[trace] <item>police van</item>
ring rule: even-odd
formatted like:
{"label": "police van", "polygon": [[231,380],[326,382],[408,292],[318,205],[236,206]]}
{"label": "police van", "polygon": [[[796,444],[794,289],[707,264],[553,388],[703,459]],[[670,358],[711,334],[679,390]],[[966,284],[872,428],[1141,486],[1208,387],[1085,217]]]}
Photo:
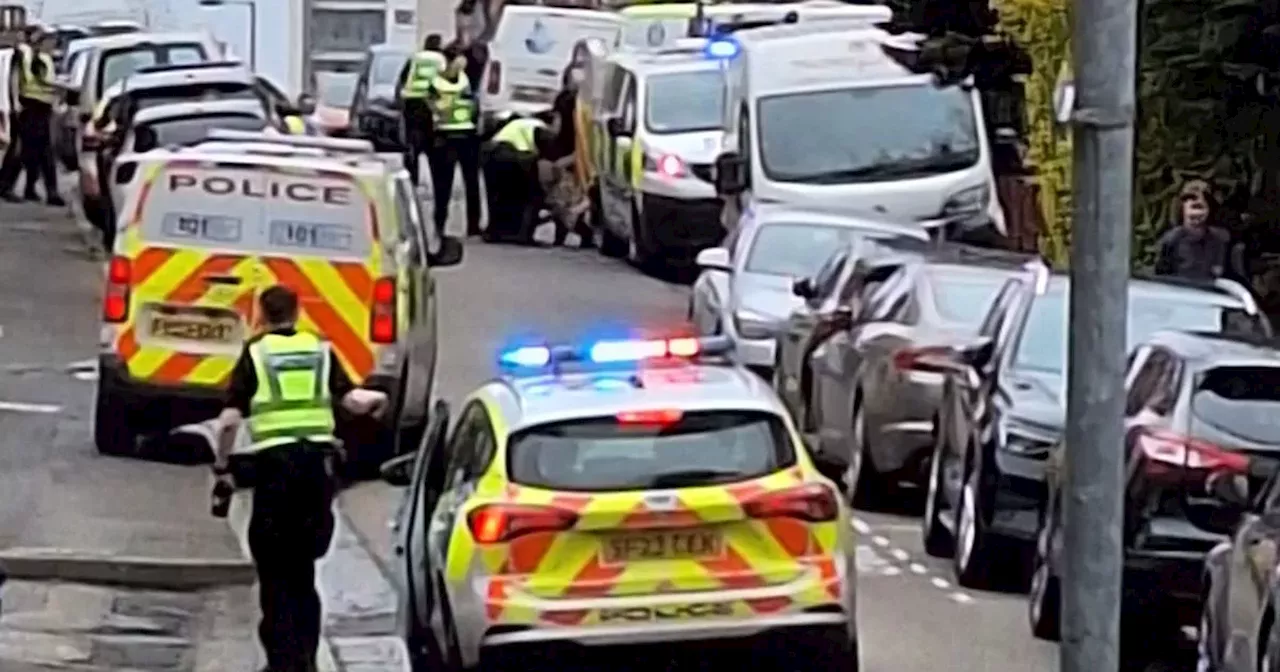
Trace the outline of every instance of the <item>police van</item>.
{"label": "police van", "polygon": [[725,106],[723,152],[716,161],[717,189],[724,199],[723,225],[731,230],[754,202],[792,203],[893,220],[1005,231],[1004,215],[997,200],[989,144],[978,90],[968,86],[938,86],[932,75],[913,72],[892,55],[895,50],[914,50],[918,37],[898,36],[855,22],[832,21],[806,25],[770,26],[721,37],[711,51],[725,62],[727,98]]}
{"label": "police van", "polygon": [[106,276],[94,425],[96,448],[107,455],[133,454],[140,438],[216,417],[233,367],[244,344],[258,328],[257,297],[265,289],[281,283],[300,295],[300,327],[325,338],[354,382],[389,394],[392,410],[380,425],[357,433],[372,444],[352,453],[367,466],[377,466],[396,447],[414,447],[427,420],[426,409],[435,374],[437,306],[432,270],[460,263],[463,245],[456,238],[438,238],[424,218],[410,182],[398,159],[380,158],[368,142],[217,129],[208,143],[122,155],[120,162],[132,168],[116,179],[124,183],[119,231]]}
{"label": "police van", "polygon": [[795,15],[795,22],[842,20],[864,21],[869,25],[889,22],[892,18],[892,9],[882,5],[853,5],[835,0],[808,0],[794,3],[738,3],[703,5],[700,9],[697,3],[667,3],[632,5],[619,11],[623,24],[614,48],[621,50],[651,50],[664,48],[689,35],[690,23],[701,16],[705,24],[701,32],[710,32],[719,26],[749,23],[781,23],[787,21],[788,15]]}

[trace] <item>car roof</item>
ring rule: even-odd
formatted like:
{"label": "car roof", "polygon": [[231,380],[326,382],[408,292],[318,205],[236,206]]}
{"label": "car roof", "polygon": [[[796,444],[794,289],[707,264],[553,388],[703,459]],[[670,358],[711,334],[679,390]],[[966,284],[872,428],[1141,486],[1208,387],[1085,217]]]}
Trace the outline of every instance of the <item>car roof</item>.
{"label": "car roof", "polygon": [[730,364],[691,363],[638,370],[582,372],[501,378],[481,387],[496,401],[510,434],[532,427],[570,420],[612,416],[623,412],[646,409],[679,409],[687,412],[725,410],[757,411],[785,417],[785,409],[765,380],[744,368]]}
{"label": "car roof", "polygon": [[177,118],[208,115],[237,115],[254,116],[265,119],[266,115],[261,102],[251,100],[217,100],[215,101],[170,103],[151,107],[140,111],[135,117],[134,124],[148,123]]}
{"label": "car roof", "polygon": [[617,51],[611,57],[616,65],[630,71],[638,77],[645,77],[658,74],[685,72],[717,71],[720,67],[717,62],[707,59],[702,54],[702,49],[672,49],[655,52],[633,51]]}
{"label": "car roof", "polygon": [[[138,155],[133,155],[127,160],[155,162],[185,162],[204,161],[208,162],[259,166],[270,168],[312,170],[323,170],[358,177],[388,178],[403,168],[392,167],[390,159],[383,159],[373,154],[339,153],[327,153],[319,149],[292,148],[264,143],[221,141],[207,141],[193,146],[157,148]],[[126,160],[122,156],[118,161]]]}
{"label": "car roof", "polygon": [[186,66],[157,69],[153,71],[142,70],[124,79],[124,90],[131,91],[197,84],[243,83],[250,86],[257,82],[257,77],[241,63],[228,62],[220,64],[212,63],[193,64]]}
{"label": "car roof", "polygon": [[206,33],[196,32],[167,32],[163,33],[149,32],[133,32],[113,35],[92,37],[74,41],[69,45],[69,49],[82,42],[90,42],[93,47],[105,50],[144,44],[200,43],[206,44],[211,42],[211,38]]}
{"label": "car roof", "polygon": [[754,215],[753,226],[758,227],[779,223],[800,224],[815,224],[862,229],[874,234],[882,234],[886,237],[900,236],[926,242],[930,240],[928,230],[916,223],[906,223],[885,219],[880,219],[820,208],[802,207],[778,203],[753,205]]}
{"label": "car roof", "polygon": [[1168,330],[1154,333],[1144,344],[1158,346],[1171,350],[1185,359],[1197,370],[1227,365],[1274,365],[1280,367],[1280,353],[1274,340],[1265,338],[1218,333],[1174,331]]}
{"label": "car roof", "polygon": [[952,243],[947,243],[924,252],[919,261],[923,264],[941,268],[960,266],[974,268],[986,268],[994,271],[1025,270],[1029,264],[1043,261],[1039,256],[1030,253]]}
{"label": "car roof", "polygon": [[[1193,302],[1198,298],[1202,304],[1241,309],[1254,315],[1259,312],[1255,299],[1239,285],[1231,281],[1221,280],[1210,282],[1188,280],[1171,277],[1153,277],[1133,276],[1129,282],[1130,297],[1163,297]],[[1070,277],[1064,272],[1055,272],[1050,276],[1046,291],[1057,293],[1069,291]]]}

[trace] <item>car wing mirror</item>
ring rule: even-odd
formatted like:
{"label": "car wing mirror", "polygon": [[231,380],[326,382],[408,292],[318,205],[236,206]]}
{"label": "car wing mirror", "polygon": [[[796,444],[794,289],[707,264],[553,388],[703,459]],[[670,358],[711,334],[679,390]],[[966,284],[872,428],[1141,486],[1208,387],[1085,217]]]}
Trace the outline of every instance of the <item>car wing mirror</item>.
{"label": "car wing mirror", "polygon": [[416,452],[410,452],[387,461],[380,466],[380,475],[383,481],[390,485],[397,487],[406,487],[410,485],[412,477],[412,472],[416,456]]}
{"label": "car wing mirror", "polygon": [[792,285],[792,291],[793,295],[806,300],[811,300],[814,296],[814,290],[812,282],[809,278],[799,278],[794,281]]}

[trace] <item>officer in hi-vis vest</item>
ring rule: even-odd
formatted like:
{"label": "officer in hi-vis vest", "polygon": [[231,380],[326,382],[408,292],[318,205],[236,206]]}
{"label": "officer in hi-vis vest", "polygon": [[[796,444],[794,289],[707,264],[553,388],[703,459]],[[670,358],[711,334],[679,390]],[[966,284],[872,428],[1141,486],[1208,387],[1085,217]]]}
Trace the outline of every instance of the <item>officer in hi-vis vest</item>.
{"label": "officer in hi-vis vest", "polygon": [[[336,407],[350,414],[380,417],[387,407],[386,394],[356,388],[328,344],[317,336],[296,330],[299,313],[298,295],[279,284],[264,291],[259,300],[265,331],[247,343],[229,381],[226,409],[221,413],[214,457],[214,515],[225,516],[235,487],[254,487],[248,542],[258,572],[261,614],[258,634],[272,672],[314,672],[321,632],[321,604],[316,589],[315,562],[327,553],[334,529],[332,501],[336,493],[334,458],[341,446],[335,437]],[[246,423],[251,446],[231,459],[241,425]]]}
{"label": "officer in hi-vis vest", "polygon": [[487,143],[484,153],[485,190],[488,203],[488,215],[484,238],[486,242],[515,242],[525,244],[532,243],[537,217],[536,204],[541,202],[538,180],[538,161],[543,149],[550,144],[553,134],[545,118],[514,117],[505,122]]}
{"label": "officer in hi-vis vest", "polygon": [[19,95],[21,108],[19,119],[19,132],[24,170],[26,174],[25,200],[35,201],[40,199],[36,189],[37,176],[42,177],[45,189],[45,200],[49,205],[61,207],[67,205],[59,194],[51,135],[53,111],[60,97],[54,83],[55,69],[52,54],[57,38],[52,32],[42,31],[35,40],[33,49],[24,55]]}
{"label": "officer in hi-vis vest", "polygon": [[434,141],[428,156],[432,179],[434,207],[434,220],[437,231],[442,235],[447,221],[455,170],[461,169],[465,192],[467,236],[480,235],[479,144],[476,120],[477,102],[469,79],[465,72],[466,60],[456,49],[448,49],[445,54],[448,63],[445,69],[433,79],[427,93],[427,100],[432,112]]}
{"label": "officer in hi-vis vest", "polygon": [[442,37],[438,34],[431,34],[424,39],[423,48],[408,60],[399,75],[396,89],[401,109],[402,134],[405,145],[404,163],[415,186],[419,186],[419,163],[422,156],[429,153],[432,143],[432,115],[426,99],[432,81],[448,65],[441,50]]}

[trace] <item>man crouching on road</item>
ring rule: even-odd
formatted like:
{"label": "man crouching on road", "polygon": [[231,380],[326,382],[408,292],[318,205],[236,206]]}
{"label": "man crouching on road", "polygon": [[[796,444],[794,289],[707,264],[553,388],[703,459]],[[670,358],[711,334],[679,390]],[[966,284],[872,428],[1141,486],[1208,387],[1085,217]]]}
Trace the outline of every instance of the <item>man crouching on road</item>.
{"label": "man crouching on road", "polygon": [[[379,416],[386,410],[387,398],[383,393],[355,388],[329,344],[315,335],[298,331],[299,299],[292,290],[278,285],[265,290],[259,299],[264,332],[247,342],[231,377],[215,450],[214,470],[218,483],[215,493],[229,493],[235,486],[255,488],[247,541],[258,572],[261,612],[259,634],[270,672],[314,672],[321,631],[321,602],[317,592],[315,563],[326,554],[334,532],[333,501],[336,489],[334,460],[341,446],[335,436],[335,405],[349,413]],[[248,459],[232,466],[230,460],[241,424],[246,424],[251,443]],[[215,515],[226,515],[225,504],[220,512],[215,501]]]}

